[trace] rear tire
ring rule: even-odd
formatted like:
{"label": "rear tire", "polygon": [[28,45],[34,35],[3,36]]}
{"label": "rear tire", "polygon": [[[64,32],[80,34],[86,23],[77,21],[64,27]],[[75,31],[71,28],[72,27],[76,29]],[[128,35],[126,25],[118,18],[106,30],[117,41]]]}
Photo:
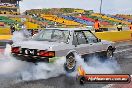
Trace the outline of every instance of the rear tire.
{"label": "rear tire", "polygon": [[75,55],[73,53],[69,53],[66,57],[66,63],[64,63],[64,67],[65,71],[69,73],[74,72],[76,68],[76,64]]}

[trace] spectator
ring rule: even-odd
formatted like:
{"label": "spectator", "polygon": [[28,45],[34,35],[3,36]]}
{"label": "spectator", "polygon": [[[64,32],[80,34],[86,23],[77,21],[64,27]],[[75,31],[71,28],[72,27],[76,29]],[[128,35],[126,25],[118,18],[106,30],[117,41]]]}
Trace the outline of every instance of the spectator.
{"label": "spectator", "polygon": [[57,22],[54,22],[54,26],[57,27]]}
{"label": "spectator", "polygon": [[22,29],[26,29],[26,27],[24,23],[23,23],[21,27]]}
{"label": "spectator", "polygon": [[120,22],[117,26],[118,31],[122,31],[122,24]]}
{"label": "spectator", "polygon": [[15,29],[16,31],[20,31],[19,24],[17,22],[15,25]]}
{"label": "spectator", "polygon": [[101,32],[100,27],[100,21],[99,23],[98,19],[96,19],[94,25],[95,32]]}

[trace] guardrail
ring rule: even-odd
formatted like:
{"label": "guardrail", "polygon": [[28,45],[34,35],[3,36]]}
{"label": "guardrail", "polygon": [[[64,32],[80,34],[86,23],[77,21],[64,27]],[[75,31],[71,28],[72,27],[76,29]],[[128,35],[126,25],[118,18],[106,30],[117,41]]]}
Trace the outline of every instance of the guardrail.
{"label": "guardrail", "polygon": [[11,40],[12,36],[13,35],[0,35],[0,41],[3,40]]}
{"label": "guardrail", "polygon": [[0,35],[10,35],[11,33],[10,28],[0,28]]}
{"label": "guardrail", "polygon": [[99,39],[111,41],[117,42],[120,41],[132,40],[132,31],[106,31],[108,32],[103,32],[95,33],[95,34]]}

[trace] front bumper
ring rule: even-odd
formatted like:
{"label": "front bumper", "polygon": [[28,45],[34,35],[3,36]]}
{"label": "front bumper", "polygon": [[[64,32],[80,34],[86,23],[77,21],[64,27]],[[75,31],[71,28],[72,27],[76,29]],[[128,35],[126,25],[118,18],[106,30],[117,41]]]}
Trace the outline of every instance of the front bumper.
{"label": "front bumper", "polygon": [[30,62],[36,63],[37,62],[47,62],[48,63],[53,61],[50,61],[50,58],[46,57],[32,56],[28,55],[18,54],[12,53],[13,57],[14,57],[19,60]]}
{"label": "front bumper", "polygon": [[115,52],[116,48],[114,47],[113,46],[112,51]]}

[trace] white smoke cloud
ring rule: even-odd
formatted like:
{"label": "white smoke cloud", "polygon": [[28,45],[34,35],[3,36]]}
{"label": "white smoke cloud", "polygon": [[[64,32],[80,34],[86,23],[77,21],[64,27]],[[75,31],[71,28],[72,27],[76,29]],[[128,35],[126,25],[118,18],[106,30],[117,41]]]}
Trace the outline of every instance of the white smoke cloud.
{"label": "white smoke cloud", "polygon": [[25,80],[30,80],[33,79],[31,80],[42,79],[46,79],[52,77],[56,77],[62,74],[66,74],[65,73],[63,66],[64,62],[65,62],[65,58],[60,58],[62,59],[58,59],[55,63],[38,63],[38,64],[31,67],[30,66],[30,70],[22,72],[22,79]]}
{"label": "white smoke cloud", "polygon": [[17,31],[13,32],[12,42],[13,40],[14,44],[16,42],[20,42],[29,38],[30,38],[31,34],[30,32],[25,29],[24,29],[20,31]]}
{"label": "white smoke cloud", "polygon": [[[91,59],[87,62],[84,62],[84,60],[85,59],[81,58],[82,57],[76,54],[75,58],[76,57],[77,64],[77,68],[78,66],[82,66],[82,67],[85,71],[87,74],[114,74],[116,72],[121,71],[120,68],[120,67],[116,60],[113,58],[113,60],[108,59],[106,60],[101,60],[95,56],[90,58]],[[76,71],[70,74],[67,75],[70,76],[74,76],[72,77],[76,76],[77,72],[78,73],[76,68]]]}
{"label": "white smoke cloud", "polygon": [[22,32],[15,31],[13,34],[12,41],[15,42],[20,42],[24,40],[25,38]]}

